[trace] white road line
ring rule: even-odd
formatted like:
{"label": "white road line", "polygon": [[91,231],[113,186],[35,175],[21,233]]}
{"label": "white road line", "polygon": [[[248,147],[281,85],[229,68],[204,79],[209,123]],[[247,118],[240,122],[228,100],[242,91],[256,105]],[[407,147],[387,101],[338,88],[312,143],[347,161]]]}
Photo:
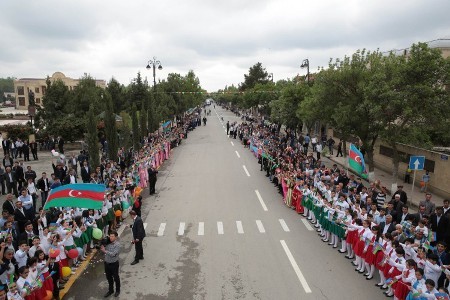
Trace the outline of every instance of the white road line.
{"label": "white road line", "polygon": [[239,159],[240,157],[240,156],[238,152],[239,151],[235,151],[236,154]]}
{"label": "white road line", "polygon": [[199,236],[203,236],[204,234],[204,222],[199,222],[198,233]]}
{"label": "white road line", "polygon": [[244,234],[243,225],[242,227],[242,222],[240,221],[236,221],[237,230],[239,234]]}
{"label": "white road line", "polygon": [[298,265],[295,260],[286,243],[284,240],[280,240],[280,242],[292,266],[297,276],[305,291],[305,293],[312,293],[312,292],[307,282]]}
{"label": "white road line", "polygon": [[226,128],[225,131],[224,129],[225,133],[227,133]]}
{"label": "white road line", "polygon": [[290,231],[287,225],[284,220],[285,219],[279,219],[279,221],[282,227],[285,232],[290,232]]}
{"label": "white road line", "polygon": [[312,227],[306,219],[301,218],[301,220],[307,229],[307,230],[312,231],[314,231],[313,227]]}
{"label": "white road line", "polygon": [[221,222],[217,222],[217,227],[218,233],[219,235],[223,235],[224,234],[223,223]]}
{"label": "white road line", "polygon": [[233,147],[234,145],[234,144],[231,140],[230,142]]}
{"label": "white road line", "polygon": [[180,222],[179,228],[178,231],[178,235],[181,236],[184,234],[185,227],[185,223],[184,222]]}
{"label": "white road line", "polygon": [[161,223],[158,231],[157,236],[159,237],[164,235],[165,227],[166,227],[166,223]]}
{"label": "white road line", "polygon": [[258,190],[255,190],[255,192],[260,203],[264,211],[268,211],[268,209],[263,200]]}
{"label": "white road line", "polygon": [[265,233],[265,229],[261,221],[262,220],[256,220],[256,222],[258,229],[260,233]]}
{"label": "white road line", "polygon": [[245,165],[243,165],[243,168],[247,176],[250,177],[250,175]]}
{"label": "white road line", "polygon": [[148,224],[147,223],[143,223],[144,230],[145,230]]}

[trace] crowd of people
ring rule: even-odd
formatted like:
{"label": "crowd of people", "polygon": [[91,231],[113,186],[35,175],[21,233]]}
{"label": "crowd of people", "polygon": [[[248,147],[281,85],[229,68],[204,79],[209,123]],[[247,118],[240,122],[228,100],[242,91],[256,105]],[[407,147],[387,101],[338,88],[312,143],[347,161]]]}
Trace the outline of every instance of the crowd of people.
{"label": "crowd of people", "polygon": [[[6,195],[0,222],[0,299],[25,299],[29,300],[52,299],[59,299],[59,291],[71,276],[103,237],[115,232],[129,213],[140,216],[143,203],[141,193],[148,186],[150,194],[154,194],[158,170],[165,160],[169,159],[171,149],[179,145],[183,139],[187,137],[187,132],[202,124],[198,117],[202,111],[198,109],[189,114],[178,118],[174,126],[150,134],[142,140],[140,149],[119,148],[117,161],[102,157],[99,167],[90,163],[88,152],[82,150],[79,155],[63,156],[63,148],[51,149],[55,159],[52,163],[52,171],[49,177],[43,172],[41,178],[37,178],[36,173],[29,165],[24,173],[23,164],[16,160],[16,152],[8,151],[4,153],[3,165],[5,166],[4,174],[0,176],[5,184],[1,192]],[[105,185],[106,190],[102,208],[98,210],[79,207],[61,207],[44,209],[48,195],[54,189],[67,184],[82,183]]]}
{"label": "crowd of people", "polygon": [[450,256],[446,249],[450,242],[450,200],[444,200],[442,206],[436,206],[432,199],[432,194],[426,193],[424,200],[420,202],[418,213],[410,213],[407,195],[401,185],[391,197],[378,179],[366,186],[362,179],[335,165],[327,168],[318,157],[314,157],[313,151],[290,130],[280,131],[280,127],[274,124],[267,124],[260,120],[253,122],[244,122],[230,126],[236,132],[245,147],[250,149],[268,178],[278,189],[283,203],[310,221],[315,227],[323,242],[336,249],[352,262],[357,272],[364,275],[366,280],[378,279],[376,286],[383,290],[385,296],[397,299],[448,299],[448,291],[450,284]]}

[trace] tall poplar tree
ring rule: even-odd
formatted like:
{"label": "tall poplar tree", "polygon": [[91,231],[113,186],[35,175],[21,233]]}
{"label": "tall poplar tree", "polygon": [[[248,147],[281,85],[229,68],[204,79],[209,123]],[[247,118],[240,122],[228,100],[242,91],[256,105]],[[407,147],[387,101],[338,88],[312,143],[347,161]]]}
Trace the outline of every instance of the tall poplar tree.
{"label": "tall poplar tree", "polygon": [[140,139],[139,125],[138,122],[136,106],[134,103],[132,106],[131,116],[132,122],[133,143],[133,147],[135,151],[139,151]]}
{"label": "tall poplar tree", "polygon": [[87,120],[86,122],[87,126],[87,135],[86,135],[89,153],[89,161],[91,168],[95,168],[100,165],[99,152],[99,148],[97,124],[98,119],[95,113],[93,104],[91,104],[86,116]]}
{"label": "tall poplar tree", "polygon": [[116,119],[113,107],[113,102],[111,96],[108,92],[105,92],[103,98],[105,102],[106,109],[104,114],[105,130],[106,139],[108,144],[108,156],[110,159],[115,161],[117,159],[118,143],[117,128],[116,123]]}

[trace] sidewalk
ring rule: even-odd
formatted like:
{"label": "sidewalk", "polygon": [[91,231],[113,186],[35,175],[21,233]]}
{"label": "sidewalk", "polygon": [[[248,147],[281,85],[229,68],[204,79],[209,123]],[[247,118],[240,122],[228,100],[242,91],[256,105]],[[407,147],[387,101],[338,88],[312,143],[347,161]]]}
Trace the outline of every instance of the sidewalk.
{"label": "sidewalk", "polygon": [[[420,191],[420,187],[416,186],[415,185],[414,190],[412,184],[404,183],[402,179],[398,178],[397,183],[399,185],[403,185],[403,191],[407,192],[408,200],[408,205],[411,206],[411,205],[416,209],[418,208],[419,202],[425,199],[425,194]],[[385,186],[390,192],[391,187],[394,182],[391,173],[386,172],[375,167],[375,179],[381,180],[382,186]],[[329,157],[328,156],[323,158],[324,161],[328,161],[332,163],[335,163],[342,168],[347,169],[347,158],[341,157],[335,157],[334,155]],[[432,194],[432,201],[438,206],[442,206],[444,199],[438,195]],[[392,196],[388,195],[387,199],[390,199]],[[420,180],[416,177],[416,183]],[[365,186],[367,186],[369,182],[365,182]],[[348,171],[354,173],[350,168]],[[412,177],[410,182],[412,183]],[[391,191],[391,195],[394,191]]]}

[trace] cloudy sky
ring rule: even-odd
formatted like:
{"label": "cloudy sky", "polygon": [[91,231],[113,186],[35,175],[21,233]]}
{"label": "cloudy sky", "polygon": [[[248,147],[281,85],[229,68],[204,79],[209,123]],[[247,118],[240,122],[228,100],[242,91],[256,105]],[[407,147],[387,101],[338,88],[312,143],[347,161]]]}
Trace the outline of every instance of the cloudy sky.
{"label": "cloudy sky", "polygon": [[2,41],[0,48],[0,77],[44,77],[56,71],[60,71],[71,77],[78,78],[87,73],[98,79],[108,80],[113,77],[127,85],[139,72],[150,79],[152,73],[145,69],[148,60],[155,56],[162,62],[163,70],[157,72],[157,79],[163,79],[171,72],[185,74],[192,69],[200,79],[202,87],[209,91],[214,91],[228,85],[241,83],[250,66],[260,61],[269,73],[273,73],[275,80],[293,77],[298,74],[306,74],[306,69],[300,69],[301,60],[309,58],[311,71],[328,64],[330,58],[342,57],[362,48],[385,51],[409,47],[413,43],[441,38],[450,39],[450,0],[410,0],[406,1],[384,0],[319,0],[311,1],[289,0],[167,0],[161,1],[139,0],[121,0],[95,1],[91,0],[61,1],[41,0],[37,1],[1,0],[0,5],[0,34]]}

